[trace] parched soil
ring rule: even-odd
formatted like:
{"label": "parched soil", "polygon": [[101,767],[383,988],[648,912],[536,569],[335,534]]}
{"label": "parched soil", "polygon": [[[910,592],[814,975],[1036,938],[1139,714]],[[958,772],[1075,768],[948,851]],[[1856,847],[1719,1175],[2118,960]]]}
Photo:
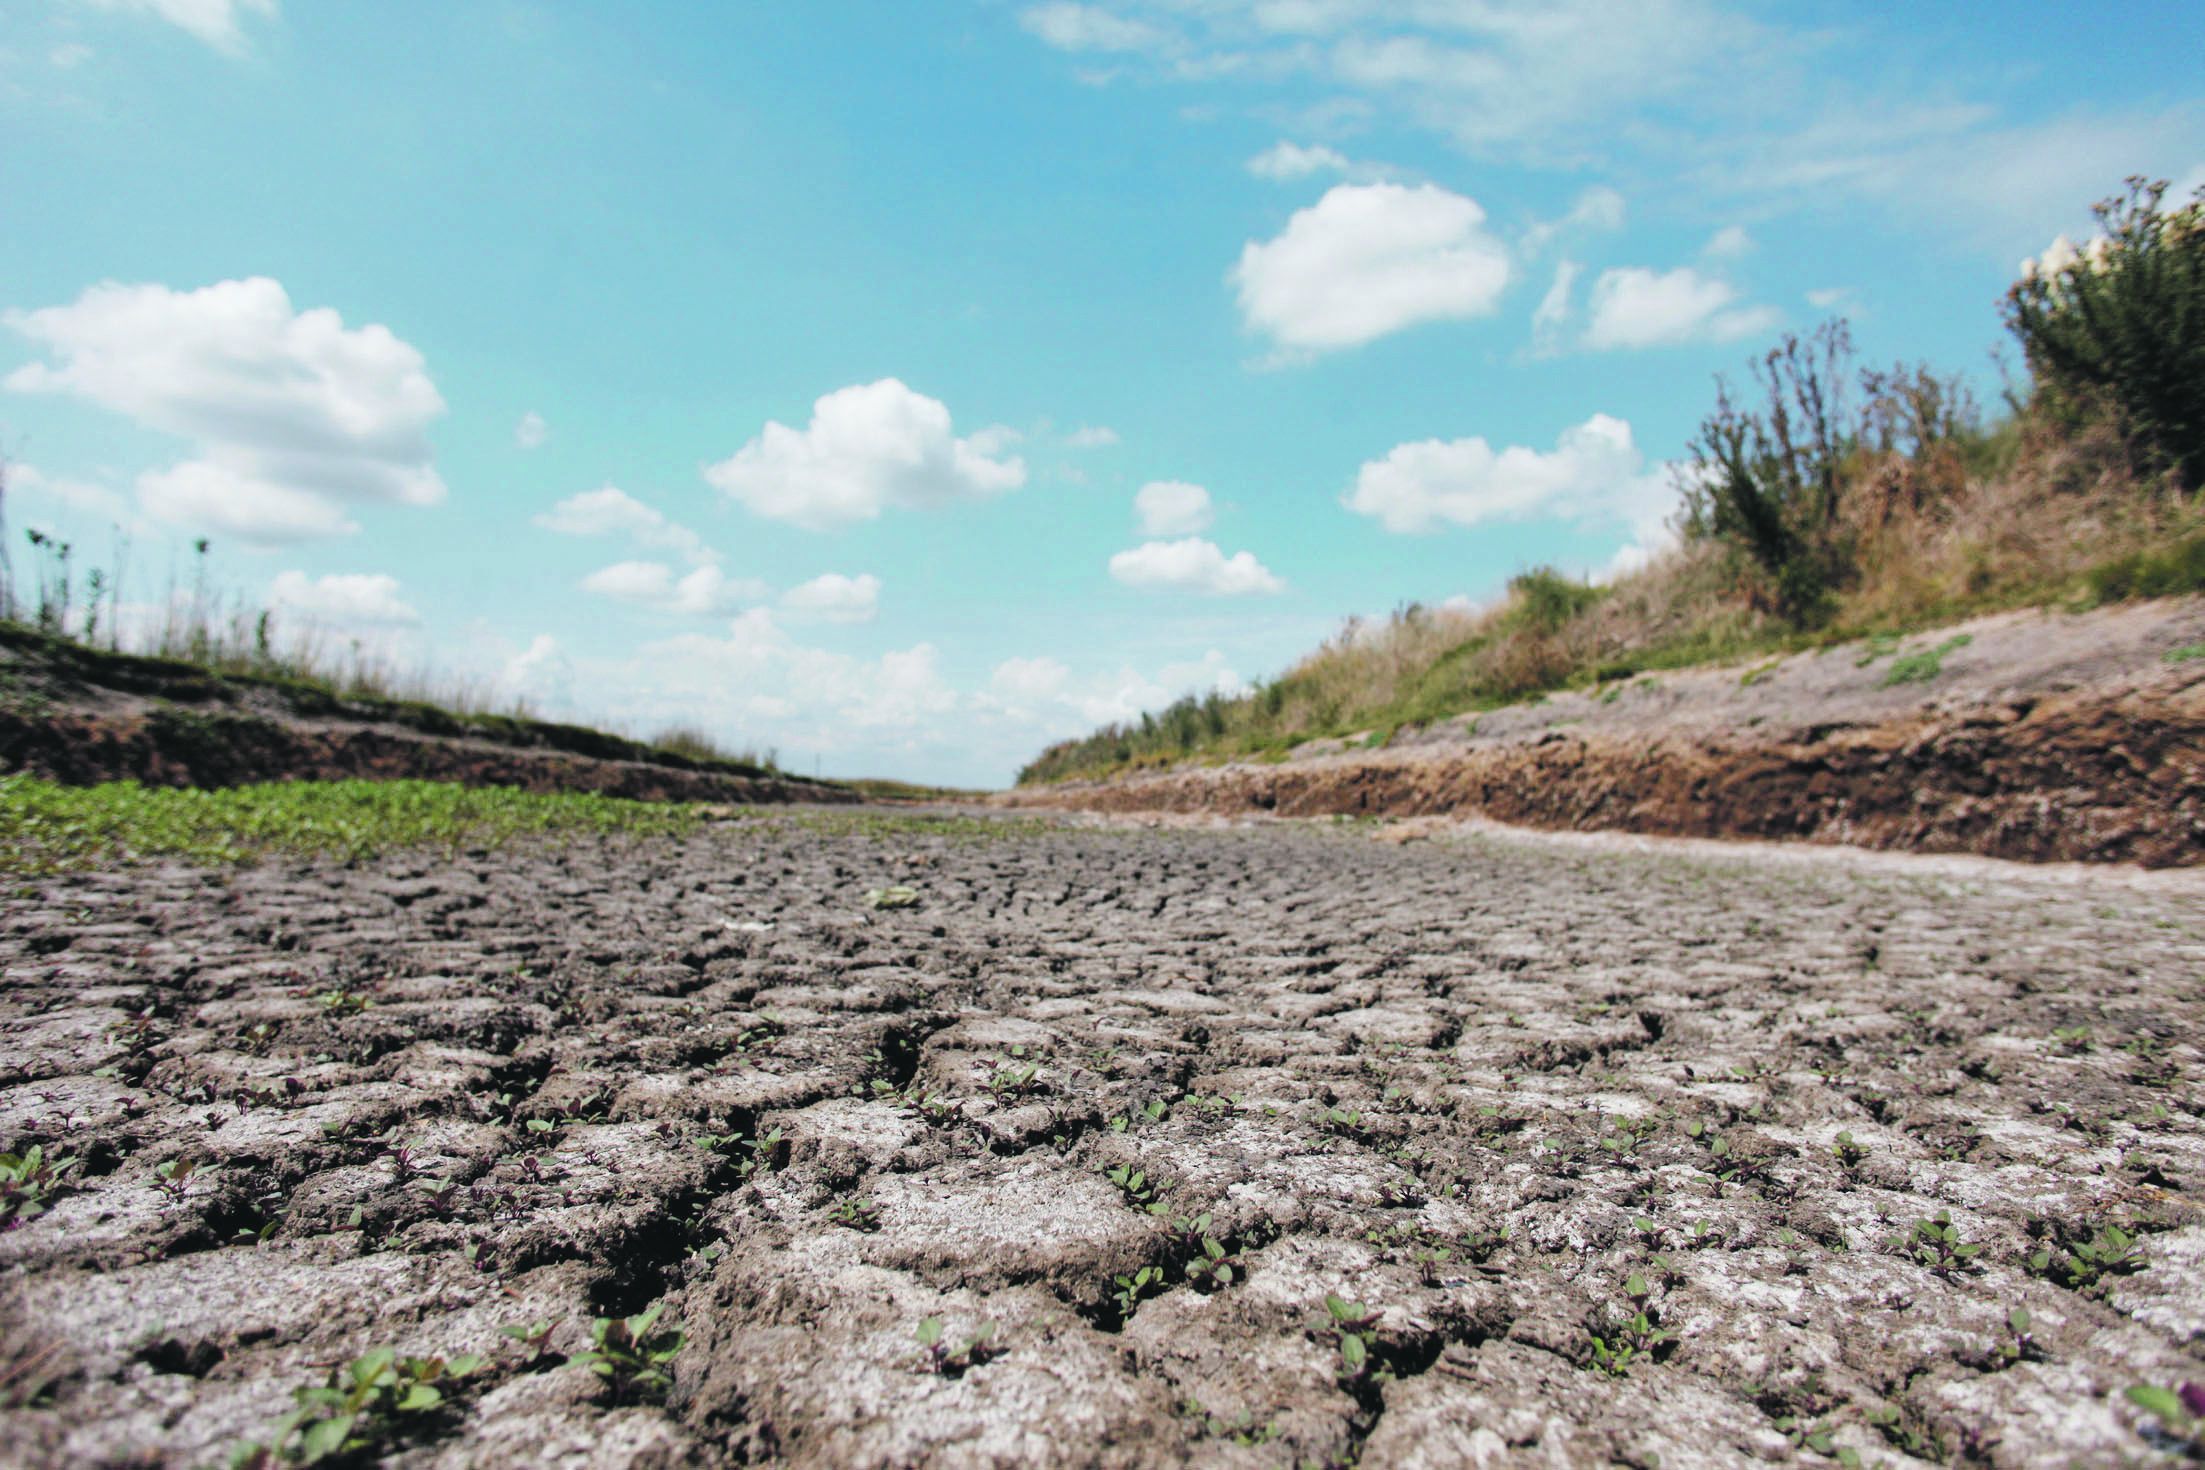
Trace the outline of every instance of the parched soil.
{"label": "parched soil", "polygon": [[[493,1359],[431,1411],[395,1416],[376,1454],[399,1465],[1724,1465],[1759,1462],[2117,1464],[2171,1456],[2123,1390],[2205,1378],[2204,892],[2192,874],[2034,872],[1992,864],[1635,851],[1512,835],[1381,843],[1359,824],[1160,830],[788,813],[720,824],[691,839],[546,846],[473,860],[143,869],[46,882],[0,900],[0,1143],[78,1159],[52,1209],[0,1234],[0,1457],[30,1464],[208,1464],[282,1420],[299,1388],[373,1348]],[[686,1338],[662,1403],[574,1364],[592,1320],[660,1304]],[[500,1334],[527,1321],[555,1322],[541,1359]],[[940,1362],[916,1335],[929,1317],[944,1324]]]}
{"label": "parched soil", "polygon": [[2157,867],[2205,863],[2205,599],[2187,598],[2073,614],[2007,613],[1902,640],[1861,643],[1725,667],[1653,674],[1395,734],[1382,750],[1336,740],[1311,743],[1282,763],[1240,762],[1020,789],[1001,798],[1009,806],[1128,812],[1477,817],[1549,829],[1808,841],[2037,861],[2133,862]]}

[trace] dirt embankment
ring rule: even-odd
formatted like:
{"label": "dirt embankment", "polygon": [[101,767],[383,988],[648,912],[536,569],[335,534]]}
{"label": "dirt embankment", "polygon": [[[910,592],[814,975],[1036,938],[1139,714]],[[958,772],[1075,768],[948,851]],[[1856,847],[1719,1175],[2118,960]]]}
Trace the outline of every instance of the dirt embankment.
{"label": "dirt embankment", "polygon": [[644,800],[855,802],[860,798],[848,789],[735,763],[692,759],[605,732],[541,721],[503,717],[461,717],[427,705],[387,700],[339,699],[317,689],[273,680],[227,677],[169,661],[108,654],[18,634],[0,635],[0,771],[26,771],[75,785],[126,778],[151,785],[213,787],[292,779],[426,779],[544,791],[585,791]]}
{"label": "dirt embankment", "polygon": [[2040,861],[2127,861],[2162,867],[2205,860],[2205,599],[2192,598],[2073,614],[2009,613],[1902,640],[1848,645],[1752,664],[1660,674],[1399,734],[1384,750],[1317,741],[1282,763],[1238,763],[1015,791],[1003,799],[1013,805],[1116,811],[1270,812],[1282,815],[1474,815],[1549,829],[1614,829],[1660,835],[1785,838]]}

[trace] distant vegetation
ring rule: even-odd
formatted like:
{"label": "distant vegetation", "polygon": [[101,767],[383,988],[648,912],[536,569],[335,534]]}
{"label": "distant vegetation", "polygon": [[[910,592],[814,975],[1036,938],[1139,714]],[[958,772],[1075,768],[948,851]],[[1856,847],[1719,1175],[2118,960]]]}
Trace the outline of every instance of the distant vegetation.
{"label": "distant vegetation", "polygon": [[0,778],[0,873],[34,876],[102,867],[120,860],[171,857],[209,863],[242,863],[277,855],[357,859],[400,848],[466,849],[495,847],[526,837],[616,834],[663,835],[689,832],[699,820],[691,806],[637,802],[590,793],[539,793],[419,781],[291,782],[211,791],[144,787],[128,782],[69,788],[27,774]]}
{"label": "distant vegetation", "polygon": [[0,466],[0,642],[44,644],[94,657],[104,654],[159,659],[242,683],[273,686],[307,708],[340,714],[334,705],[350,705],[355,716],[388,719],[436,733],[479,733],[495,739],[546,734],[552,746],[618,759],[672,757],[674,762],[744,774],[780,774],[775,752],[732,745],[693,725],[678,724],[640,739],[539,720],[523,698],[501,698],[483,684],[402,666],[359,640],[333,638],[310,627],[287,629],[274,610],[226,603],[207,586],[208,540],[193,542],[194,569],[186,585],[171,578],[159,603],[136,606],[123,601],[125,549],[116,550],[113,568],[83,567],[75,547],[35,528],[27,529],[28,577],[17,575],[6,547],[4,466]]}
{"label": "distant vegetation", "polygon": [[1667,668],[1926,627],[1987,611],[2029,605],[2079,606],[2205,589],[2205,249],[2205,190],[2180,209],[2161,208],[2165,185],[2138,180],[2096,210],[2104,232],[2080,252],[2061,244],[2024,270],[2002,306],[2029,373],[1997,417],[1986,417],[1962,382],[1924,367],[1860,368],[1844,321],[1785,339],[1753,364],[1748,391],[1722,381],[1679,470],[1678,547],[1611,583],[1588,583],[1542,567],[1515,576],[1498,604],[1470,613],[1405,605],[1383,623],[1355,622],[1281,676],[1238,698],[1211,693],[1049,748],[1019,774],[1022,785],[1206,757],[1273,756],[1312,738],[1359,736],[1381,745],[1399,728]]}

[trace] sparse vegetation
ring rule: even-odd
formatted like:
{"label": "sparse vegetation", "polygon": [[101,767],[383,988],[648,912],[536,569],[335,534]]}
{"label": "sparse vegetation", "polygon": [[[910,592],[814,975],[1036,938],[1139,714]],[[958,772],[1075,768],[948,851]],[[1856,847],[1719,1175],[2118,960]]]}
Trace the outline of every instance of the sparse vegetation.
{"label": "sparse vegetation", "polygon": [[[2003,418],[1986,419],[1963,382],[1920,365],[1858,369],[1843,321],[1782,341],[1754,362],[1751,396],[1721,383],[1679,475],[1681,544],[1638,570],[1597,585],[1542,567],[1517,575],[1496,605],[1468,612],[1406,604],[1384,622],[1356,621],[1284,674],[1237,698],[1213,692],[1046,749],[1019,774],[1022,784],[1091,777],[1194,758],[1275,758],[1312,739],[1388,743],[1398,731],[1575,688],[1626,701],[1647,672],[1871,639],[1863,663],[1894,654],[1901,636],[1978,613],[2043,604],[2079,606],[2205,590],[2205,387],[2205,199],[2162,211],[2162,186],[2140,182],[2099,210],[2109,234],[2082,254],[2040,268],[2008,294],[2005,316],[2032,373]],[[1933,679],[1950,645],[1895,663],[1890,683]],[[1740,672],[1748,686],[1767,676],[1763,661]]]}
{"label": "sparse vegetation", "polygon": [[74,871],[134,859],[173,857],[213,864],[237,864],[280,854],[355,859],[402,848],[491,848],[532,836],[631,834],[679,836],[699,821],[690,807],[636,802],[589,793],[538,793],[417,781],[294,782],[210,790],[150,788],[127,782],[72,788],[24,774],[0,778],[0,872],[37,875]]}
{"label": "sparse vegetation", "polygon": [[598,1318],[591,1323],[591,1348],[573,1359],[606,1380],[617,1403],[661,1399],[672,1384],[670,1365],[685,1343],[684,1334],[676,1330],[654,1331],[665,1305],[657,1302],[641,1314],[625,1318]]}
{"label": "sparse vegetation", "polygon": [[332,1370],[324,1384],[294,1390],[298,1406],[264,1442],[249,1443],[238,1450],[231,1460],[232,1470],[262,1470],[280,1464],[306,1465],[354,1460],[381,1449],[403,1437],[410,1421],[426,1419],[444,1409],[447,1388],[485,1366],[481,1357],[429,1358],[401,1357],[391,1348],[379,1348]]}

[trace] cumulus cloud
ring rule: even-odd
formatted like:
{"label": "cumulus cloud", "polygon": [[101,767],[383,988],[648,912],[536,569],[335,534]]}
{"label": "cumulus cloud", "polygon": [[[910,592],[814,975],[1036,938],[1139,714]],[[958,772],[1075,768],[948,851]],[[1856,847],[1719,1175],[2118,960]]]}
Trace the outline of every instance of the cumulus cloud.
{"label": "cumulus cloud", "polygon": [[1432,185],[1377,183],[1336,185],[1315,204],[1294,214],[1283,232],[1271,241],[1248,242],[1231,274],[1245,325],[1269,335],[1284,348],[1314,352],[1358,345],[1423,322],[1481,316],[1493,311],[1511,275],[1507,249],[1484,229],[1485,213],[1475,201]]}
{"label": "cumulus cloud", "polygon": [[1215,518],[1211,498],[1204,487],[1186,482],[1158,481],[1144,485],[1136,494],[1134,503],[1137,523],[1142,534],[1153,537],[1184,536],[1206,529]]}
{"label": "cumulus cloud", "polygon": [[1113,447],[1120,442],[1120,435],[1113,429],[1106,426],[1082,426],[1068,435],[1065,441],[1067,447],[1075,449],[1087,449]]}
{"label": "cumulus cloud", "polygon": [[1683,266],[1661,274],[1646,268],[1629,267],[1605,270],[1593,285],[1584,345],[1594,350],[1634,349],[1699,341],[1728,342],[1772,329],[1781,319],[1775,308],[1738,306],[1739,290],[1728,283]]}
{"label": "cumulus cloud", "polygon": [[662,512],[639,501],[614,486],[608,485],[567,498],[532,519],[536,526],[559,534],[582,537],[625,536],[640,546],[674,552],[696,567],[718,562],[718,554],[706,545],[697,533],[667,518]]}
{"label": "cumulus cloud", "polygon": [[1717,231],[1703,248],[1702,253],[1705,257],[1715,260],[1728,260],[1740,258],[1750,253],[1756,246],[1751,234],[1743,227],[1734,224]]}
{"label": "cumulus cloud", "polygon": [[420,614],[400,597],[400,584],[395,577],[381,574],[328,574],[311,579],[303,572],[292,570],[280,573],[272,584],[269,601],[274,609],[309,622],[341,627],[382,626],[408,626],[420,623]]}
{"label": "cumulus cloud", "polygon": [[1259,562],[1253,554],[1243,550],[1227,558],[1214,543],[1196,536],[1173,541],[1152,541],[1110,557],[1109,574],[1123,584],[1140,589],[1189,591],[1215,596],[1269,594],[1283,591],[1285,584]]}
{"label": "cumulus cloud", "polygon": [[1026,483],[1024,460],[1001,457],[1012,436],[1007,430],[984,430],[968,438],[955,437],[947,407],[892,378],[836,390],[816,400],[809,426],[800,430],[774,421],[732,456],[705,468],[706,480],[754,513],[814,530],[831,529],[877,518],[886,508],[927,509],[1008,492]]}
{"label": "cumulus cloud", "polygon": [[277,14],[277,0],[85,0],[98,9],[151,16],[178,27],[219,50],[234,54],[244,50],[243,17],[252,16],[271,18]]}
{"label": "cumulus cloud", "polygon": [[516,424],[514,432],[514,441],[517,447],[525,451],[537,449],[547,440],[549,431],[547,421],[538,413],[532,410],[523,414]]}
{"label": "cumulus cloud", "polygon": [[987,690],[974,698],[979,707],[1021,724],[1035,726],[1044,738],[1090,730],[1099,725],[1137,719],[1142,712],[1160,709],[1186,694],[1203,695],[1214,690],[1230,696],[1245,692],[1248,686],[1219,650],[1210,649],[1199,659],[1172,662],[1149,673],[1127,666],[1078,678],[1060,661],[1049,656],[1007,658],[993,670]]}
{"label": "cumulus cloud", "polygon": [[719,615],[765,598],[769,590],[757,580],[729,578],[715,565],[701,565],[682,575],[663,562],[627,561],[604,567],[586,576],[581,585],[586,592],[664,613],[688,616]]}
{"label": "cumulus cloud", "polygon": [[825,573],[791,589],[780,599],[783,608],[795,614],[823,621],[843,623],[871,622],[877,614],[881,580],[870,573],[852,577],[837,573]]}
{"label": "cumulus cloud", "polygon": [[153,514],[225,530],[251,541],[272,542],[348,532],[347,503],[430,505],[446,496],[426,430],[446,408],[419,352],[380,324],[348,329],[333,309],[295,311],[282,285],[256,277],[180,292],[161,285],[100,284],[69,305],[6,313],[0,321],[45,350],[53,360],[24,364],[3,381],[16,392],[69,394],[96,403],[143,426],[195,442],[197,457],[141,480],[140,494]]}
{"label": "cumulus cloud", "polygon": [[[959,697],[941,673],[938,649],[926,642],[869,660],[796,643],[768,608],[755,608],[732,620],[725,637],[691,634],[645,647],[640,657],[653,672],[653,685],[670,697],[701,700],[730,714],[736,724],[762,719],[809,719],[825,727],[915,730],[957,707]],[[739,692],[740,707],[727,710],[731,692]]]}
{"label": "cumulus cloud", "polygon": [[1335,149],[1321,145],[1305,146],[1282,140],[1247,161],[1246,170],[1257,177],[1281,182],[1296,180],[1320,173],[1347,173],[1351,166],[1350,160]]}
{"label": "cumulus cloud", "polygon": [[1583,423],[1564,431],[1551,452],[1516,445],[1497,451],[1482,437],[1402,443],[1381,459],[1364,464],[1343,503],[1352,511],[1375,518],[1390,532],[1420,532],[1446,524],[1462,526],[1550,517],[1624,526],[1641,546],[1659,545],[1676,498],[1666,466],[1648,469],[1627,422],[1597,413]]}

